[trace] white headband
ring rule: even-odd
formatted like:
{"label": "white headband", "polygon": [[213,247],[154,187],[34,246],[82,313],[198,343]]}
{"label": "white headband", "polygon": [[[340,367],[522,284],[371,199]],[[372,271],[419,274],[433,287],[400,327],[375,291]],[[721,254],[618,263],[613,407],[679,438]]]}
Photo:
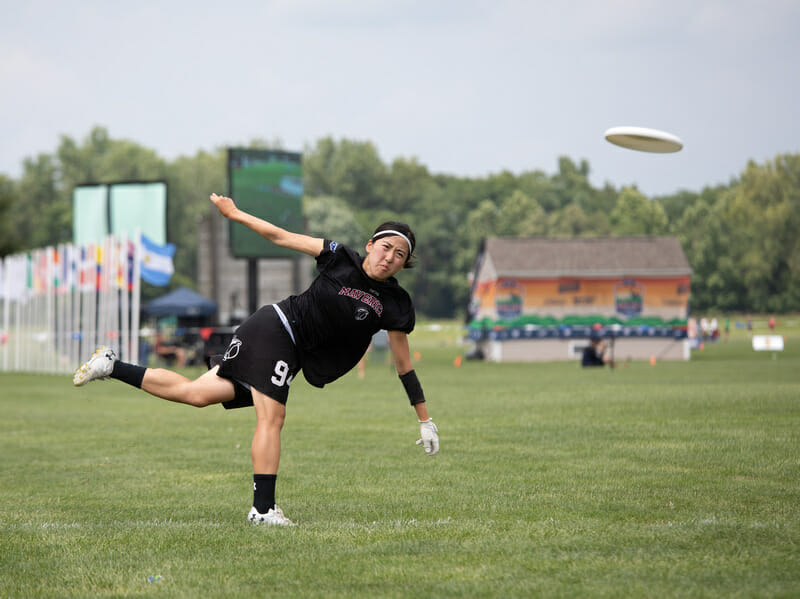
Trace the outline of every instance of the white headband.
{"label": "white headband", "polygon": [[413,246],[408,237],[400,232],[395,230],[383,230],[378,232],[373,235],[373,241],[375,241],[380,237],[387,235],[399,236],[406,241],[409,248],[409,253],[413,253]]}

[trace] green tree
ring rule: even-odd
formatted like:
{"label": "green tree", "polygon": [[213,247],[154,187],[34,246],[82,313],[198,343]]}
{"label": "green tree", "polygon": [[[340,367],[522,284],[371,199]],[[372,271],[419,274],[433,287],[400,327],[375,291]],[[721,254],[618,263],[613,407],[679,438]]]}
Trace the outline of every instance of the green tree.
{"label": "green tree", "polygon": [[752,310],[762,312],[781,312],[797,308],[793,302],[800,277],[800,244],[797,233],[800,228],[800,155],[781,156],[760,166],[753,162],[749,163],[738,184],[733,189],[726,206],[724,217],[729,224],[734,242],[729,247],[730,255],[737,265],[746,295],[745,302]]}
{"label": "green tree", "polygon": [[483,200],[478,207],[469,213],[466,223],[466,229],[470,234],[470,240],[474,242],[479,242],[484,237],[500,235],[500,228],[499,211],[496,205],[492,202],[488,200]]}
{"label": "green tree", "polygon": [[591,220],[578,204],[570,204],[562,209],[549,214],[548,235],[557,238],[586,236],[591,230]]}
{"label": "green tree", "polygon": [[197,226],[202,217],[208,214],[211,207],[209,197],[211,193],[227,193],[226,168],[226,152],[221,149],[214,152],[200,152],[190,157],[180,157],[167,166],[168,201],[167,208],[167,228],[169,240],[177,245],[174,258],[175,274],[170,284],[173,288],[182,285],[196,288],[197,268]]}
{"label": "green tree", "polygon": [[666,234],[668,230],[668,221],[667,216],[661,204],[650,200],[634,188],[625,188],[619,195],[616,205],[611,215],[611,221],[614,234],[622,236],[631,235],[648,235],[653,236]]}
{"label": "green tree", "polygon": [[333,196],[335,183],[332,171],[338,144],[330,137],[325,137],[318,140],[314,147],[306,147],[303,156],[303,172],[305,193],[312,196],[323,195]]}
{"label": "green tree", "polygon": [[23,164],[23,174],[18,186],[19,201],[12,215],[15,229],[24,241],[25,247],[36,248],[71,241],[72,237],[72,193],[75,186],[80,184],[119,181],[164,179],[165,173],[165,163],[152,151],[128,141],[115,141],[110,139],[105,128],[95,127],[80,145],[67,136],[63,136],[54,155],[42,154],[25,160]]}
{"label": "green tree", "polygon": [[60,186],[66,194],[71,195],[74,186],[87,183],[104,183],[118,181],[148,181],[164,179],[166,172],[166,164],[154,151],[127,140],[112,140],[106,129],[101,127],[95,127],[79,146],[71,138],[63,136],[56,153],[56,158],[60,168]]}
{"label": "green tree", "polygon": [[417,238],[417,247],[415,251],[418,267],[402,275],[403,283],[412,293],[418,312],[433,317],[451,317],[465,301],[463,293],[466,283],[466,271],[453,269],[457,249],[448,213],[431,207],[429,211],[409,220]]}
{"label": "green tree", "polygon": [[18,201],[11,213],[14,228],[25,249],[39,248],[71,240],[71,203],[59,187],[57,162],[48,154],[41,154],[34,158],[26,158],[23,163],[23,172],[18,187]]}
{"label": "green tree", "polygon": [[384,199],[379,193],[386,189],[387,177],[387,168],[381,160],[375,147],[371,142],[359,142],[345,139],[338,143],[327,137],[318,141],[316,147],[306,151],[303,161],[305,181],[308,187],[307,192],[311,195],[327,195],[341,198],[357,209],[375,209],[384,206]]}
{"label": "green tree", "polygon": [[482,198],[490,200],[499,205],[519,188],[519,184],[517,179],[510,171],[502,171],[499,173],[491,174],[484,180],[473,181],[471,185],[476,185],[482,188]]}
{"label": "green tree", "polygon": [[598,234],[607,235],[610,230],[609,218],[608,217],[616,205],[618,199],[619,193],[614,187],[609,184],[605,184],[603,188],[599,190],[594,190],[591,201],[584,209],[592,216],[598,229]]}
{"label": "green tree", "polygon": [[673,195],[658,197],[653,200],[661,205],[667,217],[670,231],[675,232],[677,225],[687,208],[691,207],[698,201],[699,197],[697,193],[686,191],[681,191]]}
{"label": "green tree", "polygon": [[[324,137],[304,153],[305,208],[310,233],[335,237],[360,248],[377,223],[387,220],[407,221],[417,233],[418,246],[415,252],[420,267],[403,274],[403,283],[415,297],[419,313],[431,316],[452,316],[468,302],[468,279],[481,239],[493,235],[514,236],[678,235],[692,267],[692,304],[695,310],[787,311],[800,305],[800,173],[800,155],[784,155],[762,165],[750,163],[739,178],[726,185],[704,188],[699,194],[685,191],[651,201],[633,187],[618,191],[608,184],[598,190],[589,183],[589,163],[560,156],[555,176],[536,170],[515,175],[507,170],[478,179],[431,173],[415,158],[398,158],[386,167],[373,143]],[[208,194],[226,190],[225,151],[219,150],[166,162],[153,151],[128,140],[113,140],[104,127],[95,127],[80,143],[63,136],[54,154],[44,153],[25,159],[19,181],[0,176],[0,252],[51,245],[72,239],[72,190],[76,184],[134,180],[167,180],[169,193],[167,218],[168,238],[177,245],[175,284],[193,284],[196,270],[197,219],[209,210]],[[249,147],[281,147],[280,141],[253,140]]]}
{"label": "green tree", "polygon": [[521,237],[544,235],[547,231],[547,219],[544,211],[537,201],[519,190],[515,190],[509,197],[504,200],[497,214],[497,234]]}
{"label": "green tree", "polygon": [[539,170],[522,173],[517,179],[518,189],[529,197],[534,198],[546,213],[550,213],[561,208],[561,196],[552,178],[544,172]]}
{"label": "green tree", "polygon": [[579,164],[575,164],[569,157],[561,156],[558,160],[558,172],[553,176],[552,181],[558,196],[558,208],[560,209],[572,204],[580,206],[583,212],[592,211],[592,206],[595,193],[588,180],[590,170],[588,162],[584,159]]}
{"label": "green tree", "polygon": [[386,199],[387,203],[400,213],[412,211],[422,200],[428,187],[433,184],[432,180],[427,168],[419,163],[416,158],[409,159],[397,158],[393,162],[386,178],[384,189],[379,192],[379,196]]}
{"label": "green tree", "polygon": [[693,311],[700,312],[715,309],[730,311],[745,309],[744,292],[737,269],[737,264],[730,254],[728,246],[730,241],[729,230],[723,216],[726,201],[716,202],[713,206],[702,200],[698,200],[695,204],[687,207],[677,224],[678,238],[692,268],[691,289],[691,302]]}
{"label": "green tree", "polygon": [[15,227],[15,220],[13,212],[18,209],[19,204],[15,182],[11,179],[3,175],[0,175],[0,256],[4,256],[20,250],[23,246],[21,237]]}
{"label": "green tree", "polygon": [[370,236],[359,223],[353,210],[341,199],[329,196],[319,196],[317,197],[305,197],[303,201],[304,216],[307,220],[308,234],[313,236],[322,237],[338,241],[359,250]]}

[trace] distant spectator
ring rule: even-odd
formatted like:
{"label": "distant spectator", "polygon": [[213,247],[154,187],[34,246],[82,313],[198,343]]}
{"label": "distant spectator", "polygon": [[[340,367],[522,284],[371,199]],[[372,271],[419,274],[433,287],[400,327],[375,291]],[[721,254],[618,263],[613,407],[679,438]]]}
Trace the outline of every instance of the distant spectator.
{"label": "distant spectator", "polygon": [[696,318],[689,318],[687,322],[687,335],[689,339],[696,339],[698,336],[698,326]]}
{"label": "distant spectator", "polygon": [[770,331],[773,332],[775,328],[776,324],[776,322],[773,316],[772,315],[769,319],[768,324]]}
{"label": "distant spectator", "polygon": [[727,315],[724,319],[724,337],[726,342],[727,342],[729,338],[730,328],[730,320],[728,316]]}
{"label": "distant spectator", "polygon": [[702,317],[700,320],[701,337],[704,342],[708,340],[709,334],[709,322],[706,317]]}
{"label": "distant spectator", "polygon": [[590,339],[590,345],[583,350],[581,366],[585,367],[604,366],[605,364],[609,364],[613,365],[613,361],[605,355],[606,351],[605,345],[600,336],[595,334],[593,334]]}

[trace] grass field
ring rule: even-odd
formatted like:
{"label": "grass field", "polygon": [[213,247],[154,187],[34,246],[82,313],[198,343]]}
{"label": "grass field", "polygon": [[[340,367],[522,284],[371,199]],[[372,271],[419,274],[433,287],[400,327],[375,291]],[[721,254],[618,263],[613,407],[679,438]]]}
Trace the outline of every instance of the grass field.
{"label": "grass field", "polygon": [[252,596],[395,597],[798,597],[800,586],[800,330],[789,331],[784,353],[754,353],[745,334],[737,331],[731,341],[708,346],[688,363],[633,363],[615,370],[582,371],[577,364],[490,364],[467,362],[455,369],[457,326],[434,332],[422,328],[410,338],[422,357],[417,367],[442,438],[441,454],[430,459],[414,444],[419,429],[398,381],[384,364],[371,362],[363,382],[352,373],[322,392],[296,380],[290,397],[278,491],[279,504],[300,526],[290,529],[254,527],[244,521],[252,499],[249,445],[254,418],[251,410],[193,409],[156,400],[112,380],[74,390],[68,376],[0,375],[0,597],[248,597]]}

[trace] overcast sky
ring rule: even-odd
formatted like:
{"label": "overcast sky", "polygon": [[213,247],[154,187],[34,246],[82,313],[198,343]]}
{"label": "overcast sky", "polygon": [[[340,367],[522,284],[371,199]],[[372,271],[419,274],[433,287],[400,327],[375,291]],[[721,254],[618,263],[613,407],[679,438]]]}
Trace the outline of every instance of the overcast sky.
{"label": "overcast sky", "polygon": [[[649,197],[729,182],[752,160],[762,163],[781,153],[800,152],[800,3],[796,0],[577,0],[573,1],[449,0],[199,0],[75,1],[0,0],[0,174],[18,178],[25,158],[56,151],[62,134],[81,142],[95,125],[105,126],[113,138],[131,139],[168,159],[256,139],[281,139],[288,150],[302,150],[324,136],[373,142],[386,164],[398,157],[415,157],[433,172],[477,177],[506,170],[556,172],[559,155],[590,162],[592,184],[635,185]],[[647,154],[623,149],[604,141],[605,129],[621,124],[662,129],[681,137],[686,147],[676,154]]]}

